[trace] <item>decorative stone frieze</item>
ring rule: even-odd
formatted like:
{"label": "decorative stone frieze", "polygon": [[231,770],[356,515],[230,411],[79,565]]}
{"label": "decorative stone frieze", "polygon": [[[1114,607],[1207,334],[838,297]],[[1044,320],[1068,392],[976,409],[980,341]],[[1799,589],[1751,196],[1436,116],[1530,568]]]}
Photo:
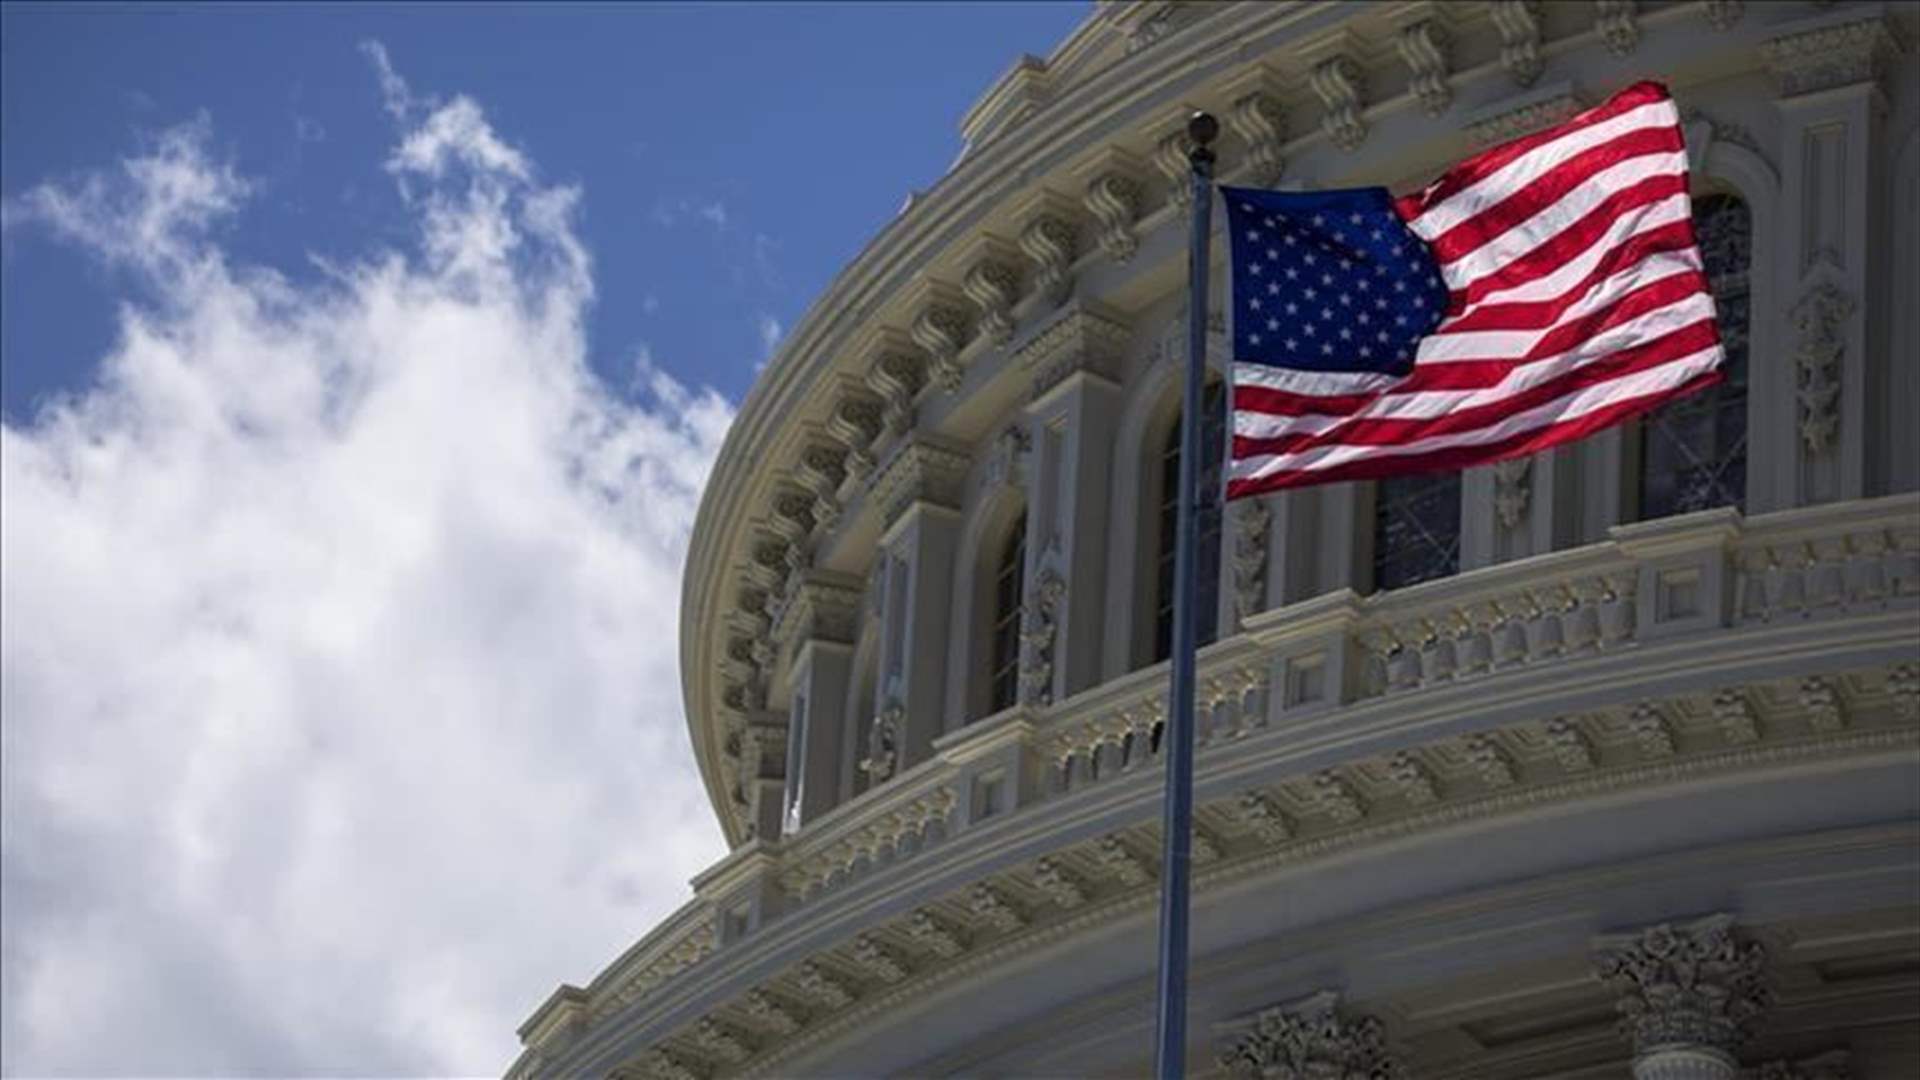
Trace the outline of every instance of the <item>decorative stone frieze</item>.
{"label": "decorative stone frieze", "polygon": [[1083,204],[1100,226],[1098,240],[1103,251],[1117,263],[1129,262],[1139,247],[1134,226],[1142,207],[1141,167],[1131,156],[1117,150],[1109,149],[1087,167],[1088,177]]}
{"label": "decorative stone frieze", "polygon": [[789,1035],[799,1030],[801,1023],[794,1013],[764,990],[756,988],[743,997],[740,1010],[753,1023],[778,1035]]}
{"label": "decorative stone frieze", "polygon": [[751,1057],[752,1051],[742,1037],[711,1017],[698,1021],[691,1034],[692,1043],[703,1053],[710,1055],[728,1064],[739,1064]]}
{"label": "decorative stone frieze", "polygon": [[1445,24],[1433,17],[1422,17],[1402,25],[1395,39],[1397,51],[1410,72],[1409,88],[1428,116],[1440,116],[1451,104],[1452,93],[1448,81],[1448,51],[1450,36]]}
{"label": "decorative stone frieze", "polygon": [[1432,804],[1438,800],[1439,794],[1434,774],[1421,761],[1409,752],[1401,752],[1390,759],[1388,765],[1388,775],[1401,794],[1411,805],[1420,806]]}
{"label": "decorative stone frieze", "polygon": [[1064,302],[1072,292],[1073,280],[1072,268],[1079,254],[1078,232],[1072,202],[1052,191],[1041,191],[1031,198],[1021,217],[1020,249],[1034,266],[1034,286],[1056,306]]}
{"label": "decorative stone frieze", "polygon": [[1852,299],[1833,285],[1822,282],[1809,289],[1789,314],[1799,336],[1794,348],[1795,394],[1798,412],[1798,432],[1803,445],[1809,454],[1822,454],[1832,447],[1840,425],[1841,360],[1845,349],[1847,323],[1855,308]]}
{"label": "decorative stone frieze", "polygon": [[1820,676],[1810,676],[1800,682],[1797,689],[1799,703],[1807,714],[1810,725],[1815,732],[1833,732],[1843,730],[1846,725],[1846,719],[1836,687],[1831,679]]}
{"label": "decorative stone frieze", "polygon": [[1595,756],[1591,742],[1572,719],[1563,717],[1549,719],[1544,725],[1543,734],[1556,762],[1562,770],[1569,772],[1584,772],[1594,768]]}
{"label": "decorative stone frieze", "polygon": [[1027,482],[1027,466],[1031,456],[1032,435],[1024,424],[1016,422],[1007,426],[992,441],[985,464],[984,481],[987,488],[1023,488]]}
{"label": "decorative stone frieze", "polygon": [[1358,792],[1337,774],[1328,771],[1315,774],[1310,781],[1310,797],[1315,808],[1338,824],[1349,824],[1360,820],[1366,815],[1366,807]]}
{"label": "decorative stone frieze", "polygon": [[1012,311],[1020,296],[1021,280],[1018,252],[1010,245],[996,238],[987,237],[978,242],[962,282],[962,289],[977,310],[980,333],[992,342],[1002,346],[1012,339],[1015,327]]}
{"label": "decorative stone frieze", "polygon": [[1502,66],[1517,86],[1530,87],[1538,79],[1544,68],[1544,62],[1540,54],[1542,30],[1541,6],[1538,0],[1495,0],[1489,6],[1489,12],[1502,41],[1500,60]]}
{"label": "decorative stone frieze", "polygon": [[1825,26],[1773,38],[1761,43],[1761,56],[1786,95],[1797,95],[1881,78],[1902,48],[1888,22],[1878,13],[1859,21]]}
{"label": "decorative stone frieze", "polygon": [[1228,114],[1228,123],[1234,133],[1245,143],[1249,172],[1248,181],[1257,186],[1268,187],[1278,183],[1285,170],[1284,146],[1287,130],[1284,104],[1278,93],[1264,87],[1241,94],[1234,100]]}
{"label": "decorative stone frieze", "polygon": [[1766,1062],[1745,1071],[1743,1080],[1851,1080],[1850,1054],[1843,1048],[1796,1060],[1778,1059]]}
{"label": "decorative stone frieze", "polygon": [[909,344],[891,340],[883,345],[868,370],[867,382],[883,399],[883,422],[888,433],[895,437],[904,436],[914,425],[918,398],[928,384],[926,359]]}
{"label": "decorative stone frieze", "polygon": [[984,924],[1000,933],[1011,932],[1025,926],[1027,922],[1026,916],[1017,908],[994,886],[986,882],[980,882],[967,892],[966,901],[969,911]]}
{"label": "decorative stone frieze", "polygon": [[1325,110],[1321,121],[1322,130],[1337,147],[1350,151],[1356,149],[1366,137],[1367,127],[1362,114],[1366,106],[1366,87],[1363,67],[1345,55],[1335,55],[1320,61],[1312,70],[1309,77],[1310,87],[1321,102]]}
{"label": "decorative stone frieze", "polygon": [[1632,53],[1636,47],[1640,36],[1636,18],[1636,0],[1595,0],[1595,29],[1608,51],[1617,57],[1624,58]]}
{"label": "decorative stone frieze", "polygon": [[1232,814],[1241,827],[1249,831],[1264,844],[1277,844],[1285,841],[1293,835],[1294,829],[1293,823],[1271,798],[1258,791],[1243,792],[1232,803]]}
{"label": "decorative stone frieze", "polygon": [[[1635,1075],[1645,1080],[1665,1076],[1732,1078],[1736,1073],[1734,1054],[1771,998],[1763,978],[1765,949],[1741,937],[1728,914],[1717,914],[1683,924],[1661,924],[1631,933],[1603,937],[1595,942],[1594,962],[1597,975],[1621,994],[1618,1006],[1626,1033],[1632,1038],[1636,1050]],[[1674,1058],[1688,1067],[1682,1072],[1663,1065],[1663,1060]]]}
{"label": "decorative stone frieze", "polygon": [[1031,394],[1036,399],[1072,375],[1083,372],[1110,379],[1117,367],[1119,356],[1131,337],[1126,325],[1091,307],[1076,305],[1062,311],[1015,351],[1015,362],[1033,372]]}
{"label": "decorative stone frieze", "polygon": [[1740,20],[1744,12],[1744,0],[1704,0],[1702,7],[1706,22],[1715,30],[1724,32],[1732,29]]}
{"label": "decorative stone frieze", "polygon": [[922,286],[924,294],[910,328],[911,339],[927,354],[929,371],[935,383],[948,394],[957,392],[965,375],[963,352],[973,337],[973,326],[961,296],[950,289],[935,283],[927,283]]}
{"label": "decorative stone frieze", "polygon": [[1585,101],[1569,87],[1561,93],[1551,93],[1511,109],[1505,109],[1469,122],[1467,129],[1470,137],[1477,146],[1489,146],[1516,138],[1564,121],[1584,109]]}
{"label": "decorative stone frieze", "polygon": [[[876,444],[883,428],[881,400],[866,394],[849,390],[842,393],[827,421],[825,429],[828,436],[838,441],[845,450],[844,465],[848,480],[857,484],[871,474],[876,462]],[[849,493],[843,488],[840,494],[843,502]]]}
{"label": "decorative stone frieze", "polygon": [[906,710],[896,701],[888,704],[876,715],[871,726],[866,752],[857,767],[868,777],[869,785],[878,785],[892,778],[899,769],[899,758]]}
{"label": "decorative stone frieze", "polygon": [[1492,466],[1494,482],[1494,507],[1497,519],[1502,526],[1509,529],[1518,527],[1525,519],[1530,497],[1530,482],[1533,457],[1527,456],[1498,461]]}
{"label": "decorative stone frieze", "polygon": [[1656,704],[1649,702],[1644,702],[1633,707],[1628,715],[1627,728],[1642,756],[1653,758],[1672,757],[1676,751],[1673,728]]}
{"label": "decorative stone frieze", "polygon": [[1402,1064],[1388,1048],[1384,1027],[1378,1019],[1354,1013],[1342,1007],[1337,992],[1323,991],[1304,999],[1266,1009],[1221,1027],[1221,1041],[1226,1044],[1217,1057],[1218,1065],[1227,1076],[1249,1080],[1400,1080],[1407,1075]]}
{"label": "decorative stone frieze", "polygon": [[952,448],[924,439],[915,439],[898,445],[880,467],[873,484],[872,497],[881,508],[886,521],[891,524],[911,505],[918,502],[954,509],[958,508],[969,463],[968,456]]}
{"label": "decorative stone frieze", "polygon": [[851,943],[850,952],[853,960],[866,975],[883,983],[896,983],[905,979],[910,972],[893,948],[870,934],[861,934]]}
{"label": "decorative stone frieze", "polygon": [[1907,721],[1920,719],[1920,665],[1902,664],[1894,667],[1888,673],[1887,688],[1896,716]]}
{"label": "decorative stone frieze", "polygon": [[1049,899],[1060,907],[1069,909],[1078,907],[1085,903],[1087,898],[1086,892],[1075,876],[1065,869],[1059,861],[1051,857],[1043,857],[1036,862],[1033,871],[1034,883]]}
{"label": "decorative stone frieze", "polygon": [[811,567],[813,550],[812,541],[816,526],[812,493],[790,488],[776,490],[770,502],[768,523],[770,530],[786,544],[784,556],[789,573]]}
{"label": "decorative stone frieze", "polygon": [[639,1077],[645,1080],[704,1080],[704,1075],[682,1058],[662,1048],[654,1047],[643,1053],[636,1064]]}
{"label": "decorative stone frieze", "polygon": [[1713,715],[1723,738],[1733,744],[1744,744],[1758,741],[1760,737],[1757,712],[1744,690],[1739,688],[1728,688],[1715,693],[1712,702]]}
{"label": "decorative stone frieze", "polygon": [[1058,640],[1059,618],[1067,593],[1067,582],[1055,571],[1047,567],[1037,575],[1023,608],[1025,616],[1020,636],[1023,648],[1018,673],[1022,703],[1044,707],[1052,703],[1056,648]]}
{"label": "decorative stone frieze", "polygon": [[958,931],[948,925],[941,919],[926,909],[915,910],[908,919],[905,927],[907,934],[913,941],[939,958],[950,959],[960,956],[965,952],[966,946]]}
{"label": "decorative stone frieze", "polygon": [[807,961],[798,966],[794,979],[794,985],[811,1000],[829,1009],[839,1009],[851,1004],[854,999],[853,993],[845,983],[814,961]]}
{"label": "decorative stone frieze", "polygon": [[1265,501],[1259,497],[1241,500],[1235,504],[1233,564],[1235,612],[1242,621],[1265,609],[1268,536],[1271,515]]}
{"label": "decorative stone frieze", "polygon": [[1152,879],[1152,873],[1147,862],[1116,836],[1110,835],[1101,838],[1096,844],[1093,853],[1094,859],[1104,872],[1124,886],[1131,887],[1144,884]]}
{"label": "decorative stone frieze", "polygon": [[1483,783],[1494,788],[1512,787],[1517,781],[1513,758],[1487,733],[1477,733],[1467,737],[1463,744],[1464,756]]}
{"label": "decorative stone frieze", "polygon": [[863,597],[857,579],[811,571],[796,580],[792,598],[783,608],[774,629],[774,637],[791,647],[804,640],[819,640],[851,644],[857,635]]}

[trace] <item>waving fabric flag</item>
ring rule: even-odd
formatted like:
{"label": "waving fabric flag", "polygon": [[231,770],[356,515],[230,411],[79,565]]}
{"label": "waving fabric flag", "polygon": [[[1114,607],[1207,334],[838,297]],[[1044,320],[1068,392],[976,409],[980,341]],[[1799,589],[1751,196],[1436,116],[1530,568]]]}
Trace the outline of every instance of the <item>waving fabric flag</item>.
{"label": "waving fabric flag", "polygon": [[1222,188],[1231,240],[1235,407],[1228,498],[1317,483],[1480,465],[1568,442],[1719,381],[1722,353],[1713,304],[1691,223],[1687,161],[1677,111],[1664,87],[1649,81],[1549,130],[1505,144],[1462,162],[1419,193],[1395,200],[1382,188],[1300,193]]}

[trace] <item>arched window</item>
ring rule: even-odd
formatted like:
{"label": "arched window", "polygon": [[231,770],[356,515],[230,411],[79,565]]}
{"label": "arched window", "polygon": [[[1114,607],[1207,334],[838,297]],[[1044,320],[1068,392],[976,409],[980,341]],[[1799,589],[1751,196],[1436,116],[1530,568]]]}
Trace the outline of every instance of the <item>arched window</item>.
{"label": "arched window", "polygon": [[996,713],[1015,704],[1018,697],[1021,617],[1023,602],[1026,541],[1026,519],[1024,512],[1013,524],[1002,547],[995,567],[993,619],[990,637],[990,713]]}
{"label": "arched window", "polygon": [[1456,573],[1459,565],[1461,486],[1460,471],[1422,473],[1378,480],[1375,491],[1373,581],[1376,589],[1396,589]]}
{"label": "arched window", "polygon": [[[1203,450],[1199,502],[1199,544],[1195,603],[1198,614],[1198,645],[1205,646],[1217,638],[1222,519],[1220,500],[1225,442],[1226,396],[1224,383],[1210,382],[1204,391],[1201,441]],[[1160,459],[1160,495],[1156,577],[1153,660],[1157,662],[1171,655],[1182,425],[1177,416],[1168,433]]]}
{"label": "arched window", "polygon": [[1725,380],[1714,387],[1677,399],[1648,415],[1640,425],[1639,517],[1644,520],[1721,506],[1743,507],[1746,494],[1749,300],[1748,279],[1752,237],[1751,213],[1744,202],[1733,195],[1713,194],[1693,200],[1694,226],[1714,298],[1725,354]]}

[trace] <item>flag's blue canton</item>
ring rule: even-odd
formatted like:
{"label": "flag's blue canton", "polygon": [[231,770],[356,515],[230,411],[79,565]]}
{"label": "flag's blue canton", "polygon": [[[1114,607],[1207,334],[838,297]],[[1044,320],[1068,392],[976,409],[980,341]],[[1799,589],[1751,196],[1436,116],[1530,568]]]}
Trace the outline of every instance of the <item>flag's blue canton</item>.
{"label": "flag's blue canton", "polygon": [[1222,187],[1231,236],[1235,361],[1309,370],[1404,374],[1411,370],[1418,341],[1437,326],[1447,306],[1448,292],[1431,252],[1403,223],[1384,187],[1298,193]]}

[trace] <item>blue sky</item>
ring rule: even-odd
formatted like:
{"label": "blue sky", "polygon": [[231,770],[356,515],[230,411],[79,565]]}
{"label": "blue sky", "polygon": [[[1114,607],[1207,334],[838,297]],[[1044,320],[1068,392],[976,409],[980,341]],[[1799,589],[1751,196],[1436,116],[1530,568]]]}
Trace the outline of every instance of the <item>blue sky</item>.
{"label": "blue sky", "polygon": [[[407,228],[395,189],[381,170],[392,131],[360,42],[378,39],[413,84],[482,101],[497,129],[554,180],[584,190],[582,233],[595,258],[600,297],[592,315],[591,362],[619,384],[643,347],[663,370],[739,400],[775,326],[790,328],[813,298],[915,188],[930,186],[959,151],[958,118],[1021,51],[1044,55],[1086,14],[1086,2],[1009,4],[702,4],[230,8],[153,5],[8,5],[0,11],[0,193],[7,195],[116,159],[141,135],[206,113],[217,149],[261,188],[225,238],[234,255],[299,278],[316,274],[309,260],[401,240]],[[18,422],[48,393],[84,386],[114,333],[113,312],[127,284],[79,253],[24,229],[5,236],[0,339],[0,409]]]}
{"label": "blue sky", "polygon": [[774,327],[785,328],[914,188],[931,183],[958,151],[957,117],[1020,51],[1045,52],[1085,7],[973,6],[450,7],[0,8],[0,303],[0,597],[0,1074],[43,1076],[499,1076],[518,1050],[514,1029],[560,982],[583,983],[689,898],[688,879],[725,853],[686,740],[677,643],[680,574],[707,475]]}

